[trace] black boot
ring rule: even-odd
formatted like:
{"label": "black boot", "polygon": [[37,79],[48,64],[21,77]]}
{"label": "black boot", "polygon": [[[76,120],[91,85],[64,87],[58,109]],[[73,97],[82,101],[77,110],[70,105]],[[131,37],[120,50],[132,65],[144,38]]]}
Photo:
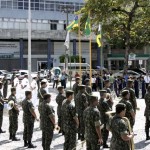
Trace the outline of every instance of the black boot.
{"label": "black boot", "polygon": [[36,148],[38,146],[33,145],[30,140],[29,142],[28,140],[28,148]]}
{"label": "black boot", "polygon": [[27,141],[25,139],[24,141],[24,147],[27,147],[28,145]]}
{"label": "black boot", "polygon": [[6,131],[3,131],[0,127],[0,133],[6,133]]}
{"label": "black boot", "polygon": [[106,143],[105,141],[103,144],[103,148],[110,148]]}
{"label": "black boot", "polygon": [[12,141],[20,141],[20,139],[16,138],[16,134],[13,134],[12,137]]}
{"label": "black boot", "polygon": [[150,140],[149,134],[149,130],[147,131],[146,132],[146,140]]}
{"label": "black boot", "polygon": [[12,138],[12,133],[10,133],[9,140],[13,139]]}

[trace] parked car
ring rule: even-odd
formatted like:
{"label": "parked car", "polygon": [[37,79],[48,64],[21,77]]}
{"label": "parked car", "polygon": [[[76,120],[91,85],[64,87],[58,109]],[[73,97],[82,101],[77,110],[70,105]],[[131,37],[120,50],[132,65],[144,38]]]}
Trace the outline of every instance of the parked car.
{"label": "parked car", "polygon": [[[134,71],[130,70],[128,70],[127,73],[128,76],[136,77],[136,78],[140,77],[140,74]],[[122,70],[118,72],[113,74],[114,77],[119,77],[117,76],[123,77],[124,70]]]}
{"label": "parked car", "polygon": [[134,69],[129,69],[131,70],[138,73],[142,75],[146,75],[146,71],[145,71],[141,69],[136,68]]}

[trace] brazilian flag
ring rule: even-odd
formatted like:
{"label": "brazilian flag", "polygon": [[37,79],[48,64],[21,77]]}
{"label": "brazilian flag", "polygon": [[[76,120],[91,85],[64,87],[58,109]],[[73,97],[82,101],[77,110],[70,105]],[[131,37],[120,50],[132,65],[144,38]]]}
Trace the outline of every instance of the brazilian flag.
{"label": "brazilian flag", "polygon": [[88,36],[91,34],[91,27],[90,18],[88,17],[86,21],[84,33],[87,37]]}
{"label": "brazilian flag", "polygon": [[70,31],[74,28],[77,27],[78,27],[78,25],[79,21],[78,16],[76,16],[73,22],[67,26],[67,30]]}

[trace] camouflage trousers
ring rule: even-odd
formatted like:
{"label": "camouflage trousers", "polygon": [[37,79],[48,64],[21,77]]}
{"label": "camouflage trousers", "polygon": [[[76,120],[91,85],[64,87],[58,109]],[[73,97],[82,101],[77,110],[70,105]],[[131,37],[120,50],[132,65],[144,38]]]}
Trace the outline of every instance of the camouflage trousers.
{"label": "camouflage trousers", "polygon": [[98,139],[96,143],[96,140],[95,143],[92,141],[93,142],[86,140],[86,145],[87,149],[85,150],[100,150],[100,145],[98,145]]}
{"label": "camouflage trousers", "polygon": [[9,132],[13,134],[17,134],[16,133],[18,129],[18,115],[13,116],[12,114],[10,117],[9,115]]}
{"label": "camouflage trousers", "polygon": [[76,146],[76,131],[75,130],[71,130],[69,131],[64,133],[65,140],[64,145],[64,150],[73,150],[71,149],[76,150],[74,149]]}
{"label": "camouflage trousers", "polygon": [[84,137],[85,129],[83,118],[83,116],[79,116],[79,126],[78,131],[79,135]]}
{"label": "camouflage trousers", "polygon": [[34,125],[34,121],[33,123],[31,122],[29,123],[24,123],[24,128],[23,137],[24,141],[31,141],[33,133]]}
{"label": "camouflage trousers", "polygon": [[3,118],[3,110],[0,110],[0,130],[2,128]]}
{"label": "camouflage trousers", "polygon": [[50,131],[48,130],[44,131],[42,131],[42,144],[43,150],[50,150],[50,146],[52,141],[53,135],[53,130]]}
{"label": "camouflage trousers", "polygon": [[106,144],[107,140],[108,140],[109,132],[106,128],[106,124],[104,124],[104,129],[103,127],[102,132],[103,144]]}
{"label": "camouflage trousers", "polygon": [[149,116],[146,116],[145,129],[145,131],[147,135],[145,136],[149,136],[150,121]]}

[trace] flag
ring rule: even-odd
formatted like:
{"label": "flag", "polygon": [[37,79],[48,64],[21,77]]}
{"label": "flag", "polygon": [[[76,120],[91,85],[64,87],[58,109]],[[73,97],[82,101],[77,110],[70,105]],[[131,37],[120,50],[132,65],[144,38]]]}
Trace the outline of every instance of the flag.
{"label": "flag", "polygon": [[101,25],[99,25],[98,32],[99,32],[96,38],[96,41],[98,45],[98,47],[101,47],[102,46],[101,37],[102,39],[101,32]]}
{"label": "flag", "polygon": [[74,20],[71,24],[67,26],[67,30],[70,31],[74,28],[77,27],[78,27],[78,21],[79,23],[78,16],[76,16]]}
{"label": "flag", "polygon": [[88,35],[87,36],[91,34],[91,29],[90,18],[88,17],[86,21],[84,33],[86,34],[84,35]]}
{"label": "flag", "polygon": [[66,37],[66,39],[64,45],[65,45],[68,50],[69,48],[70,39],[69,36],[69,32],[68,30]]}

